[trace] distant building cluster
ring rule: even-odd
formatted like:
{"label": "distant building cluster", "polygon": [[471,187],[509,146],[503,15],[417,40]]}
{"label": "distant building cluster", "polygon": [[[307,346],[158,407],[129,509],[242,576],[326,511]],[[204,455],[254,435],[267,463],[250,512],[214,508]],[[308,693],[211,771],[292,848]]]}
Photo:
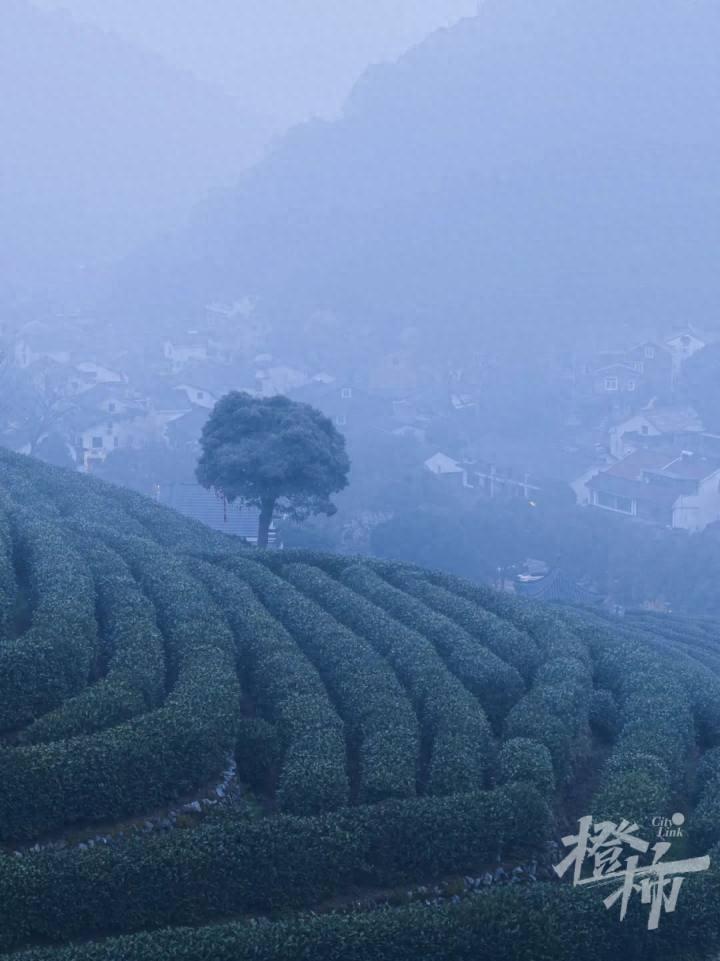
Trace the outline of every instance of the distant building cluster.
{"label": "distant building cluster", "polygon": [[[325,359],[273,343],[268,327],[257,319],[254,301],[246,297],[228,304],[211,303],[193,327],[172,326],[173,332],[113,333],[112,328],[81,317],[54,318],[46,323],[34,321],[2,333],[3,402],[0,408],[0,444],[92,474],[104,470],[124,459],[124,475],[143,465],[139,485],[148,494],[215,527],[220,506],[193,481],[203,425],[218,399],[233,389],[261,397],[283,394],[321,409],[341,432],[378,433],[399,443],[408,438],[424,444],[426,428],[444,407],[451,411],[464,402],[438,385],[409,349],[379,352],[364,370],[357,370],[352,359],[323,367]],[[222,530],[244,536],[257,527],[252,512],[226,506],[220,512]],[[320,315],[311,322],[322,325],[333,320]]]}
{"label": "distant building cluster", "polygon": [[470,495],[506,499],[519,498],[529,502],[563,492],[580,505],[667,527],[696,532],[720,520],[720,437],[707,432],[696,411],[675,399],[675,389],[686,361],[710,342],[710,337],[689,326],[660,340],[646,340],[627,349],[603,350],[583,360],[574,358],[568,373],[579,404],[595,397],[595,418],[587,422],[578,417],[569,425],[564,443],[533,439],[532,431],[519,443],[506,436],[490,431],[477,439],[474,455],[457,457],[439,450],[425,460],[426,470]]}
{"label": "distant building cluster", "polygon": [[[562,438],[549,439],[533,428],[533,411],[519,435],[497,428],[481,409],[489,384],[512,378],[499,356],[470,357],[463,368],[427,359],[415,328],[400,331],[392,348],[373,347],[360,366],[350,351],[344,359],[339,342],[324,354],[277,344],[259,318],[254,301],[247,297],[227,304],[211,303],[194,326],[169,335],[151,331],[135,345],[132,336],[99,338],[97,326],[80,318],[29,324],[5,333],[2,372],[5,382],[0,420],[0,442],[13,449],[67,463],[86,473],[96,471],[124,456],[129,467],[143,463],[150,476],[142,490],[213,526],[220,506],[195,483],[194,470],[203,425],[217,400],[230,390],[243,390],[262,398],[281,393],[321,409],[347,436],[386,439],[384,450],[410,446],[417,451],[417,475],[433,474],[457,497],[520,500],[533,504],[551,497],[654,524],[697,531],[720,519],[720,438],[709,435],[696,412],[678,400],[676,388],[686,361],[710,342],[710,336],[690,327],[623,347],[603,347],[584,356],[571,355],[553,375],[572,398],[576,413],[569,416]],[[222,510],[221,528],[243,534],[252,529],[252,516]],[[330,340],[336,319],[320,311],[300,333],[299,341],[322,329]],[[442,448],[432,447],[437,425],[463,438]],[[359,514],[347,523],[357,526]]]}

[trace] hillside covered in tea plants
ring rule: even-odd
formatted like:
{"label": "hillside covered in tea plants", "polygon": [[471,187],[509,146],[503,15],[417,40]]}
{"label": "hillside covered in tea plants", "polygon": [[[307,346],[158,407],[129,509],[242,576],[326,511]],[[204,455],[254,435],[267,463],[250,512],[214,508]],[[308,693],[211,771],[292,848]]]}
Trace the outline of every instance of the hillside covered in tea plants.
{"label": "hillside covered in tea plants", "polygon": [[[25,961],[149,961],[153,959],[391,961],[417,959],[551,961],[704,957],[720,944],[720,875],[715,873],[720,826],[720,624],[633,613],[615,621],[593,612],[533,607],[461,579],[400,564],[294,551],[261,552],[188,521],[143,497],[12,454],[1,453],[0,478],[0,952]],[[554,874],[561,839],[585,816],[637,822],[643,829],[678,810],[687,818],[677,857],[712,853],[711,870],[686,881],[677,908],[651,933],[641,904],[622,923],[594,890],[575,889]]]}

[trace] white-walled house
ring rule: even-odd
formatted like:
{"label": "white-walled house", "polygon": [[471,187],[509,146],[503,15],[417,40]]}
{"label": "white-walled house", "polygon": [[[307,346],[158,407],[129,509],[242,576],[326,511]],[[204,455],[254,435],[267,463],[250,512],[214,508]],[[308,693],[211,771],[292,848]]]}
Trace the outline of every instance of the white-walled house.
{"label": "white-walled house", "polygon": [[275,366],[258,370],[256,374],[257,388],[257,394],[265,398],[279,394],[287,394],[310,383],[311,379],[305,372],[288,366]]}
{"label": "white-walled house", "polygon": [[606,465],[593,464],[576,477],[569,481],[568,483],[575,496],[577,504],[581,506],[588,506],[592,501],[592,493],[589,486],[590,481],[598,475]]}
{"label": "white-walled house", "polygon": [[424,463],[425,468],[435,475],[461,474],[465,473],[463,466],[453,458],[441,452],[437,452],[431,457],[427,459]]}
{"label": "white-walled house", "polygon": [[212,392],[206,388],[185,384],[181,384],[174,389],[184,395],[191,404],[207,409],[212,409],[217,401],[217,396]]}
{"label": "white-walled house", "polygon": [[200,336],[196,331],[191,331],[184,339],[176,341],[166,340],[164,346],[164,357],[171,363],[173,371],[178,372],[189,363],[196,362],[204,362],[208,361],[209,347],[207,338]]}
{"label": "white-walled house", "polygon": [[78,446],[80,450],[84,469],[89,472],[99,462],[103,462],[111,452],[120,448],[142,447],[148,441],[148,433],[145,415],[116,419],[109,415],[108,419],[103,421],[99,420],[80,432]]}
{"label": "white-walled house", "polygon": [[122,384],[127,383],[128,379],[126,375],[95,362],[91,361],[87,361],[76,364],[76,370],[90,378],[97,384]]}
{"label": "white-walled house", "polygon": [[689,450],[648,448],[635,451],[616,464],[592,478],[587,485],[592,490],[592,505],[602,510],[665,526],[697,532],[720,519],[720,458],[704,456]]}
{"label": "white-walled house", "polygon": [[703,425],[696,411],[689,407],[659,407],[649,406],[614,425],[609,431],[609,447],[611,455],[617,459],[621,459],[644,444],[644,439],[663,436],[671,438],[678,434],[699,433],[703,431]]}
{"label": "white-walled house", "polygon": [[448,477],[452,478],[452,483],[467,488],[474,486],[470,481],[467,468],[462,464],[443,452],[437,452],[424,462],[425,469],[437,476]]}
{"label": "white-walled house", "polygon": [[674,332],[664,340],[664,346],[671,353],[673,365],[673,378],[677,377],[685,361],[707,345],[707,340],[692,327],[688,327]]}
{"label": "white-walled house", "polygon": [[14,350],[14,362],[17,367],[25,369],[42,360],[50,360],[58,364],[68,364],[70,361],[70,351],[66,350],[49,348],[45,349],[36,345],[31,345],[26,339],[21,339],[15,343]]}
{"label": "white-walled house", "polygon": [[76,329],[63,325],[50,324],[39,321],[31,321],[23,326],[14,337],[14,343],[12,348],[13,362],[16,367],[24,370],[40,361],[50,361],[60,365],[66,365],[70,363],[74,351],[79,345],[79,335]]}
{"label": "white-walled house", "polygon": [[140,449],[152,443],[167,442],[167,428],[169,424],[185,415],[187,411],[187,405],[164,410],[158,409],[144,410],[130,409],[122,413],[109,413],[106,420],[94,419],[78,433],[78,448],[84,469],[89,472],[94,465],[105,460],[110,453],[119,449]]}

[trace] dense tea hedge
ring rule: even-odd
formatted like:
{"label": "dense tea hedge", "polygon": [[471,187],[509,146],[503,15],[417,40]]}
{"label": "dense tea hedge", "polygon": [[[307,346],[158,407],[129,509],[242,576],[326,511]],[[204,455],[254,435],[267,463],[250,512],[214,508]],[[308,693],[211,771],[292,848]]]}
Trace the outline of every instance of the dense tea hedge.
{"label": "dense tea hedge", "polygon": [[[457,879],[536,858],[548,865],[551,841],[580,815],[646,820],[679,809],[688,814],[688,850],[704,854],[720,837],[717,827],[720,786],[720,633],[713,624],[631,613],[624,619],[528,604],[458,578],[405,565],[297,551],[256,551],[120,489],[0,452],[0,951],[43,943],[76,945],[31,951],[32,959],[225,957],[338,959],[481,958],[551,961],[582,955],[596,961],[622,957],[679,959],[684,948],[709,946],[717,933],[718,875],[686,882],[679,910],[649,942],[644,914],[619,924],[594,892],[578,893],[563,885],[513,884],[468,897],[477,884]],[[361,912],[351,906],[370,893],[396,901],[426,884],[428,905]],[[443,879],[466,900],[456,905],[435,903],[434,884]],[[342,903],[349,915],[291,916],[297,910],[321,912]],[[132,938],[92,945],[87,939],[134,933]],[[280,924],[237,918],[260,913],[283,919]]]}
{"label": "dense tea hedge", "polygon": [[346,722],[351,751],[356,750],[358,800],[369,803],[391,797],[409,797],[415,793],[419,752],[419,732],[417,720],[404,692],[386,661],[366,642],[345,628],[321,608],[263,567],[250,561],[238,559],[227,563],[233,572],[252,586],[266,607],[292,634],[295,641],[315,664],[333,696],[339,712]]}
{"label": "dense tea hedge", "polygon": [[0,730],[14,728],[59,705],[84,687],[94,667],[99,650],[95,618],[95,593],[89,569],[82,557],[68,546],[67,540],[57,525],[31,517],[28,513],[18,511],[16,518],[17,551],[22,556],[27,578],[27,588],[32,597],[32,622],[28,631],[19,637],[6,640],[0,647]]}
{"label": "dense tea hedge", "polygon": [[387,658],[410,697],[421,721],[425,745],[422,783],[429,794],[453,794],[476,789],[483,784],[492,765],[494,750],[491,730],[481,706],[446,668],[433,645],[422,635],[405,627],[360,595],[340,584],[323,571],[305,564],[294,564],[282,569],[289,581],[357,634],[367,639],[382,656]]}
{"label": "dense tea hedge", "polygon": [[[107,531],[107,537],[135,567],[161,618],[169,672],[167,698],[159,709],[131,718],[128,722],[87,736],[17,747],[0,746],[0,839],[28,840],[72,823],[101,821],[143,813],[198,787],[222,769],[235,746],[239,696],[232,637],[221,615],[179,562],[148,542],[135,538],[122,538]],[[90,579],[71,584],[66,580],[60,583],[66,592],[93,593]],[[86,633],[94,636],[95,620],[85,603]],[[152,634],[148,639],[147,657],[155,658]],[[44,587],[45,595],[55,586],[50,574]],[[48,538],[44,543],[60,551],[60,544]],[[63,556],[76,557],[65,543]],[[55,631],[56,651],[63,651]],[[50,637],[50,616],[44,621]]]}
{"label": "dense tea hedge", "polygon": [[318,814],[347,804],[349,797],[344,725],[330,701],[317,669],[304,655],[288,632],[264,608],[250,587],[228,571],[196,562],[195,569],[225,612],[236,639],[238,658],[247,689],[251,693],[260,714],[276,726],[283,750],[277,793],[277,802],[281,810],[298,815]]}
{"label": "dense tea hedge", "polygon": [[388,578],[393,585],[416,597],[433,610],[451,619],[507,663],[516,668],[528,683],[542,660],[542,656],[536,644],[526,631],[522,631],[507,621],[469,601],[431,583],[425,579],[397,569],[386,568]]}
{"label": "dense tea hedge", "polygon": [[551,800],[554,796],[556,785],[551,755],[547,747],[538,741],[527,738],[512,738],[503,743],[499,757],[499,783],[528,783],[535,787],[544,798]]}
{"label": "dense tea hedge", "polygon": [[526,785],[512,785],[482,794],[385,802],[378,806],[348,809],[318,818],[301,819],[285,816],[248,823],[247,819],[226,817],[186,831],[128,841],[114,846],[0,859],[0,948],[8,950],[30,940],[61,941],[91,933],[128,931],[186,922],[199,923],[238,912],[308,906],[358,884],[393,885],[421,877],[464,872],[503,856],[529,857],[543,849],[550,830],[549,810],[534,790]]}
{"label": "dense tea hedge", "polygon": [[165,667],[163,639],[156,625],[153,605],[140,591],[126,564],[113,552],[106,548],[94,546],[87,554],[96,592],[98,617],[107,672],[105,676],[54,711],[38,719],[23,733],[22,741],[29,743],[47,742],[95,732],[114,726],[161,704],[165,694]]}
{"label": "dense tea hedge", "polygon": [[18,595],[16,578],[13,537],[13,513],[12,502],[0,488],[0,637],[4,640],[14,635],[19,626],[17,614]]}
{"label": "dense tea hedge", "polygon": [[449,668],[478,698],[492,722],[499,723],[513,704],[521,697],[524,689],[523,681],[516,669],[505,662],[448,618],[429,609],[413,597],[396,588],[366,567],[356,565],[344,571],[341,578],[342,583],[364,596],[409,628],[423,635],[433,643]]}
{"label": "dense tea hedge", "polygon": [[627,917],[621,924],[613,912],[607,911],[595,891],[562,885],[537,884],[529,888],[511,886],[483,894],[458,905],[449,904],[428,909],[421,905],[364,913],[302,916],[276,923],[236,923],[199,928],[177,928],[52,951],[40,949],[16,955],[18,961],[178,961],[195,961],[200,958],[224,961],[252,958],[256,961],[364,961],[407,961],[418,957],[428,961],[478,961],[485,958],[495,961],[581,961],[699,961],[720,947],[720,877],[716,871],[689,879],[683,891],[683,910],[665,917],[659,931],[648,931],[645,912],[637,902],[632,903]]}

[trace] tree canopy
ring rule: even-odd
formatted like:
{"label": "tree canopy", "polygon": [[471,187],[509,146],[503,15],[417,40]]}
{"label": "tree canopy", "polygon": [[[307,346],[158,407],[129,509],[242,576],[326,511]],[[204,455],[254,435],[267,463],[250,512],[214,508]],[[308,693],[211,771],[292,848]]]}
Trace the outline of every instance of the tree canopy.
{"label": "tree canopy", "polygon": [[344,438],[325,415],[308,404],[294,402],[283,396],[256,398],[245,392],[233,391],[218,402],[203,429],[201,440],[202,451],[196,474],[200,483],[219,492],[230,502],[238,500],[261,509],[257,545],[266,546],[269,527],[277,506],[296,521],[314,514],[332,515],[336,509],[329,497],[346,487],[350,464],[346,451]]}

